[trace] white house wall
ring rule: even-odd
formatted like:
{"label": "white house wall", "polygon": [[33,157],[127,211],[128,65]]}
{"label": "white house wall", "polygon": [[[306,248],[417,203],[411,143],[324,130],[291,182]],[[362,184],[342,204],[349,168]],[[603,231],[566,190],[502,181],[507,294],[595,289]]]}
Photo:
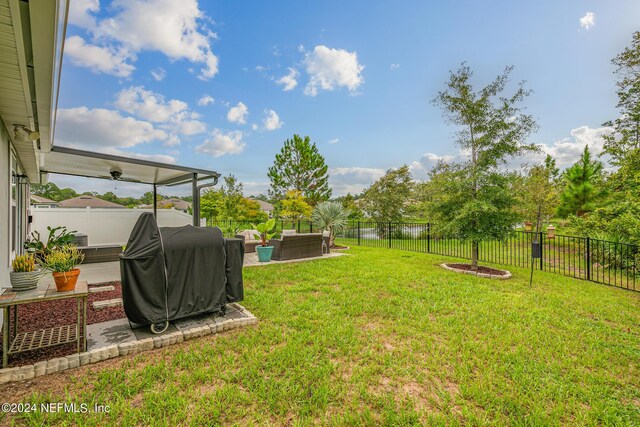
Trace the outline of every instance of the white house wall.
{"label": "white house wall", "polygon": [[[88,235],[88,245],[126,244],[135,223],[142,212],[152,212],[152,209],[84,208],[54,208],[32,207],[33,221],[30,230],[40,232],[42,239],[48,235],[47,227],[66,226],[68,230]],[[192,224],[192,216],[188,214],[172,209],[158,209],[158,223],[160,227],[180,226]]]}

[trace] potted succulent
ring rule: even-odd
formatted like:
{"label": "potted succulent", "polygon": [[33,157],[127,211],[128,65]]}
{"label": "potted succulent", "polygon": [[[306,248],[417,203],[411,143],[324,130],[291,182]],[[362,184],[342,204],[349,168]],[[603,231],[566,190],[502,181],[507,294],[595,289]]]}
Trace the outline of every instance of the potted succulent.
{"label": "potted succulent", "polygon": [[77,267],[84,259],[84,254],[78,250],[77,246],[71,245],[66,245],[61,248],[52,250],[45,258],[42,265],[47,269],[51,271],[58,291],[62,292],[74,290],[80,271]]}
{"label": "potted succulent", "polygon": [[275,219],[271,219],[267,221],[256,225],[252,224],[252,227],[260,234],[255,234],[254,238],[260,241],[260,245],[256,246],[256,250],[259,262],[270,262],[273,250],[273,246],[269,246],[268,242],[271,238],[275,236],[275,233],[271,233],[275,226]]}
{"label": "potted succulent", "polygon": [[41,269],[36,268],[35,258],[32,254],[18,255],[12,262],[12,270],[10,273],[10,280],[13,290],[18,291],[25,291],[35,289],[39,280],[44,274]]}

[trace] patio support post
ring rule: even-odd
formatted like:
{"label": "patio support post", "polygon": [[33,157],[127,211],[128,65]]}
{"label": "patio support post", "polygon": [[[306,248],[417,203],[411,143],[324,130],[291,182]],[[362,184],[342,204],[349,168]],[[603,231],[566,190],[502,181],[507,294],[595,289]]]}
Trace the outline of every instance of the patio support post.
{"label": "patio support post", "polygon": [[192,205],[193,225],[198,227],[200,224],[200,202],[199,197],[198,178],[198,174],[194,172],[192,182]]}
{"label": "patio support post", "polygon": [[153,184],[153,214],[157,223],[157,185],[155,184]]}

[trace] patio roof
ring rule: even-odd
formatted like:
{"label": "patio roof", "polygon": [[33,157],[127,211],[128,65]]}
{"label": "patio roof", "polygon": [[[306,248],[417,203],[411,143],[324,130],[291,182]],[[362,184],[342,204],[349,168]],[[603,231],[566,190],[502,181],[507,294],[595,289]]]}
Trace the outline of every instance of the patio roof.
{"label": "patio roof", "polygon": [[115,170],[121,172],[121,181],[158,185],[179,185],[193,182],[194,177],[199,181],[217,178],[221,175],[214,171],[162,163],[139,159],[80,150],[66,147],[54,146],[49,153],[42,153],[42,160],[41,173],[52,173],[93,178],[112,179],[111,172]]}

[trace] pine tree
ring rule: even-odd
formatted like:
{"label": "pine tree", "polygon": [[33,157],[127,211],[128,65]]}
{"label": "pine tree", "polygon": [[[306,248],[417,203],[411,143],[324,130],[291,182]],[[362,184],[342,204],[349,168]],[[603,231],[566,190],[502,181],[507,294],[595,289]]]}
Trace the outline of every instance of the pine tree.
{"label": "pine tree", "polygon": [[302,138],[298,135],[294,135],[292,139],[286,139],[280,153],[276,155],[273,166],[268,169],[268,176],[271,181],[270,197],[277,200],[283,199],[288,191],[293,190],[301,192],[308,203],[313,206],[322,201],[328,200],[331,196],[332,191],[328,183],[328,168],[323,157],[319,152],[316,144],[311,142],[308,136]]}
{"label": "pine tree", "polygon": [[558,213],[562,218],[571,215],[581,216],[596,209],[604,196],[601,186],[603,178],[602,163],[593,159],[587,145],[585,148],[578,162],[564,172],[564,188],[560,196],[560,205],[558,209]]}

